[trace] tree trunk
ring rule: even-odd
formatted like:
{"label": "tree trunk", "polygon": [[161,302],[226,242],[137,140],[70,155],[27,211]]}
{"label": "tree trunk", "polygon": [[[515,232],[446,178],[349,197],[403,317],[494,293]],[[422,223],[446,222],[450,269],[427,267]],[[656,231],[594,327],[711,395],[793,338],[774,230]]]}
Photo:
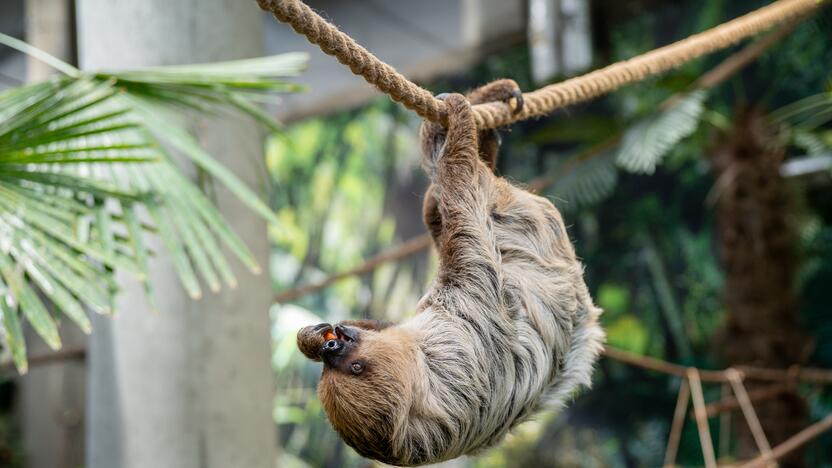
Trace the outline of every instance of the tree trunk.
{"label": "tree trunk", "polygon": [[[157,294],[158,314],[148,311],[141,287],[131,279],[122,280],[116,318],[102,317],[95,320],[90,352],[88,465],[92,468],[115,467],[274,467],[276,462],[276,428],[272,419],[273,375],[270,365],[270,280],[265,272],[256,278],[235,263],[239,287],[192,302],[180,285],[168,256],[161,254],[152,262],[150,274]],[[78,0],[79,58],[84,69],[195,63],[256,56],[262,54],[261,16],[254,2],[235,0]],[[246,182],[254,185],[262,168],[262,136],[250,120],[226,118],[222,121],[199,120],[190,122],[208,151],[233,170]],[[262,264],[268,266],[269,250],[265,223],[219,186],[216,199],[222,212]],[[165,252],[157,239],[150,246],[157,252]]]}
{"label": "tree trunk", "polygon": [[[750,365],[774,368],[786,368],[804,361],[806,354],[806,340],[799,330],[797,305],[793,289],[796,264],[794,234],[790,222],[790,198],[779,170],[784,152],[765,116],[756,111],[740,111],[730,132],[722,136],[718,148],[712,155],[712,165],[717,179],[716,186],[720,248],[726,276],[724,300],[728,311],[727,323],[721,337],[723,357],[731,365]],[[775,446],[803,428],[807,421],[807,405],[796,392],[788,392],[777,399],[756,404],[755,408],[771,446]],[[740,418],[736,423],[739,439],[738,454],[742,459],[758,453],[745,423]],[[802,454],[797,453],[783,462],[783,466],[801,466]],[[749,390],[767,385],[748,383]]]}

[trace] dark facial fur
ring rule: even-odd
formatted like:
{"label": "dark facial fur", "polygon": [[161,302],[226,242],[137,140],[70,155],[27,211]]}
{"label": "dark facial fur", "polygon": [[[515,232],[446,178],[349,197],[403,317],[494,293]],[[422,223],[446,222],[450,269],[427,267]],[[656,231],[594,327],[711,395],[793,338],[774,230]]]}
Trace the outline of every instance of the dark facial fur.
{"label": "dark facial fur", "polygon": [[[427,123],[422,128],[423,166],[433,182],[425,196],[424,217],[440,258],[439,276],[419,304],[419,313],[402,324],[392,326],[369,321],[344,322],[334,328],[326,323],[299,331],[298,346],[308,358],[325,363],[318,392],[332,425],[349,445],[365,456],[395,465],[416,465],[437,462],[480,451],[500,441],[510,429],[546,405],[561,405],[579,387],[587,384],[604,339],[597,320],[601,310],[593,305],[582,276],[582,265],[577,260],[559,213],[549,201],[520,189],[493,174],[499,144],[494,131],[477,131],[469,103],[461,94],[444,97],[449,109],[449,129]],[[470,103],[515,98],[520,94],[512,80],[500,80],[470,93]]]}

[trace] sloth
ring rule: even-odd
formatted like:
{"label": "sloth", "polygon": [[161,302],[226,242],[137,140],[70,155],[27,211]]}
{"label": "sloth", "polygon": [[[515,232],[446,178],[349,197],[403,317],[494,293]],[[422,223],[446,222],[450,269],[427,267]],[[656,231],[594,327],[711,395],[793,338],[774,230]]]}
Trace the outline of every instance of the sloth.
{"label": "sloth", "polygon": [[501,441],[512,428],[545,407],[562,405],[578,388],[589,385],[593,366],[603,346],[604,334],[597,321],[601,310],[594,305],[583,278],[583,266],[577,259],[560,213],[548,200],[517,187],[493,174],[499,142],[494,130],[478,130],[470,104],[502,100],[522,109],[522,95],[513,80],[499,80],[472,92],[467,98],[459,94],[441,95],[448,109],[448,129],[426,121],[421,130],[423,165],[432,182],[425,196],[423,215],[439,256],[439,272],[413,317],[397,325],[365,319],[345,321],[333,326],[324,322],[298,331],[298,347],[308,359],[324,362],[317,394],[333,427],[359,454],[388,464],[407,466],[434,463],[481,451]]}

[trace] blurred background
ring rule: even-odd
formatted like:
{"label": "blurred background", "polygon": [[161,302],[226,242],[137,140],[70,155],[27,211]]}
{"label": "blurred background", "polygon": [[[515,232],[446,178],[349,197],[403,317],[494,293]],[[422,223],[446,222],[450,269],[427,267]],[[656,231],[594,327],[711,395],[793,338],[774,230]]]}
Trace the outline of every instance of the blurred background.
{"label": "blurred background", "polygon": [[[85,334],[84,318],[72,317],[29,268],[21,274],[43,302],[56,332],[37,320],[39,308],[19,299],[25,355],[15,332],[18,300],[4,306],[4,365],[0,382],[0,467],[212,467],[216,466],[373,467],[343,443],[329,425],[315,393],[321,365],[307,361],[295,348],[295,331],[306,324],[360,317],[398,321],[408,317],[436,271],[436,257],[428,248],[329,282],[328,278],[424,234],[420,202],[427,182],[419,166],[418,117],[382,96],[249,1],[229,0],[2,0],[0,30],[85,71],[90,82],[122,88],[149,129],[180,174],[147,189],[165,198],[165,187],[196,187],[217,207],[216,219],[190,188],[171,196],[171,232],[163,221],[146,228],[150,254],[144,285],[101,260],[99,274],[113,276],[105,290],[115,295],[110,318],[91,307],[80,286],[69,291],[84,304],[93,332]],[[786,369],[796,366],[832,369],[832,175],[832,13],[828,7],[762,46],[750,65],[705,83],[698,81],[742,49],[742,44],[598,99],[505,129],[497,172],[521,184],[533,184],[563,212],[612,347],[706,370],[741,365]],[[525,91],[631,57],[711,27],[768,3],[755,0],[465,0],[445,1],[355,0],[306,2],[379,57],[435,93],[465,90],[498,78],[514,78]],[[502,445],[479,456],[445,463],[454,467],[654,467],[662,464],[681,379],[601,359],[592,389],[579,394],[566,410],[546,412],[519,427]],[[788,382],[771,391],[772,384],[749,384],[749,391],[768,395],[753,402],[772,447],[832,412],[830,386]],[[15,96],[34,83],[51,82],[42,99],[65,92],[53,67],[10,47],[0,49],[0,100],[12,110]],[[719,461],[729,463],[758,454],[736,404],[709,419]],[[783,462],[784,466],[832,466],[832,433],[820,436]],[[696,425],[690,416],[683,428],[677,463],[682,466],[704,465]],[[151,67],[222,61],[277,55],[273,62],[163,72]],[[728,395],[721,384],[705,384],[705,401],[718,402]],[[113,194],[95,192],[91,206],[111,207]],[[301,296],[294,288],[324,281],[328,284]],[[111,220],[130,226],[121,204]],[[0,160],[13,147],[0,134]],[[4,224],[15,207],[0,200]],[[137,163],[130,156],[114,162],[115,169]],[[213,250],[232,251],[229,267]],[[241,103],[234,89],[257,96]],[[0,183],[18,175],[0,168]],[[165,110],[143,106],[151,98]],[[1,131],[15,123],[6,115]],[[75,246],[79,260],[90,253]],[[59,334],[63,347],[50,350]]]}

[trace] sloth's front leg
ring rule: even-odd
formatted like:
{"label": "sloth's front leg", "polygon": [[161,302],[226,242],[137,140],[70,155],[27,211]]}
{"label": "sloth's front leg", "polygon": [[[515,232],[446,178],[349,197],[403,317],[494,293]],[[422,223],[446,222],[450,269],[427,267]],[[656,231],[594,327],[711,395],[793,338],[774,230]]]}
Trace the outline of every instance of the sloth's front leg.
{"label": "sloth's front leg", "polygon": [[478,151],[477,128],[470,105],[462,95],[453,94],[444,99],[449,109],[449,125],[446,140],[436,162],[436,175],[433,186],[438,194],[438,209],[442,220],[439,281],[454,286],[464,286],[469,292],[477,296],[477,300],[498,303],[501,284],[496,243],[490,225],[489,200],[494,190],[495,176],[479,158]]}

